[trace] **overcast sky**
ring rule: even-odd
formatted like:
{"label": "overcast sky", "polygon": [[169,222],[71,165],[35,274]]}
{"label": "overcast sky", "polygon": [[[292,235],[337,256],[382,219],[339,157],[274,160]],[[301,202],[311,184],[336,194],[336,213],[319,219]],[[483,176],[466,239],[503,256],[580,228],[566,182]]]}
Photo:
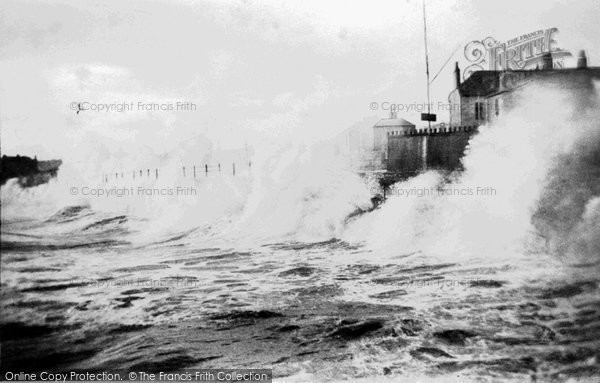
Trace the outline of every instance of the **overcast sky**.
{"label": "overcast sky", "polygon": [[[265,140],[313,141],[328,138],[363,119],[387,117],[388,112],[370,110],[370,102],[419,103],[426,101],[421,1],[407,0],[350,2],[346,1],[136,1],[20,1],[2,0],[0,7],[0,106],[2,150],[4,154],[26,154],[57,158],[82,157],[85,148],[107,156],[119,151],[144,150],[161,154],[192,147],[206,138],[222,148],[238,147],[247,142],[253,146]],[[538,29],[557,27],[559,45],[575,53],[580,49],[587,50],[590,65],[600,65],[600,4],[597,0],[489,1],[427,0],[431,74],[435,74],[456,48],[461,47],[432,86],[432,102],[445,102],[452,87],[453,61],[464,63],[462,47],[470,41],[492,36],[501,42]],[[109,103],[171,103],[181,101],[196,103],[197,111],[175,111],[83,112],[78,115],[69,107],[72,102]],[[418,113],[401,116],[418,124]]]}

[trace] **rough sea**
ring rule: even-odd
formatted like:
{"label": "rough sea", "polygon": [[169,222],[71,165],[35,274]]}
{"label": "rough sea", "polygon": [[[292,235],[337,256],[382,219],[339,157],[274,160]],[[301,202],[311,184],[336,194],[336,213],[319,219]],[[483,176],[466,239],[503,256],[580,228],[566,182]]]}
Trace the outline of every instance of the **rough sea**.
{"label": "rough sea", "polygon": [[[578,114],[549,97],[503,119],[496,126],[484,127],[469,145],[462,173],[447,175],[431,171],[395,185],[385,202],[372,211],[370,199],[377,187],[351,170],[324,145],[288,145],[254,160],[252,168],[230,175],[192,177],[162,170],[161,177],[100,181],[99,173],[82,178],[77,167],[65,164],[58,178],[45,185],[23,190],[14,180],[2,186],[1,305],[2,371],[50,371],[85,370],[176,371],[195,368],[273,368],[275,380],[290,382],[319,381],[596,381],[600,375],[600,129],[597,105]],[[89,190],[112,190],[113,195],[93,196]],[[164,164],[163,169],[179,169],[179,164]],[[131,191],[131,195],[117,196],[117,189]],[[178,187],[192,194],[178,194]]]}

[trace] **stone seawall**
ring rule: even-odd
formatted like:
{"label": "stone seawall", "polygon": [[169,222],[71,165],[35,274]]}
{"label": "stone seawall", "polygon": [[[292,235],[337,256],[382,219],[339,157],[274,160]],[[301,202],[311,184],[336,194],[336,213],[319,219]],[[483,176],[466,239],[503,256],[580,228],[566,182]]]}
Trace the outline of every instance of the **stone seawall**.
{"label": "stone seawall", "polygon": [[454,127],[405,131],[403,135],[389,135],[388,140],[388,155],[386,169],[391,172],[409,175],[413,175],[425,170],[434,169],[452,171],[461,168],[461,159],[471,136],[477,132],[477,128],[472,126]]}

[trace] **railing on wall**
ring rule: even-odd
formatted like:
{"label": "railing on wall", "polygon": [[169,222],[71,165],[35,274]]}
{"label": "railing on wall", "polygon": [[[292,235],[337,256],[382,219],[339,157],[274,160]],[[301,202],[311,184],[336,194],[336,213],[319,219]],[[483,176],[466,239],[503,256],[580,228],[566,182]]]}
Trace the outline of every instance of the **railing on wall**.
{"label": "railing on wall", "polygon": [[438,134],[449,134],[461,132],[469,132],[469,133],[477,131],[478,126],[474,125],[469,126],[459,126],[449,127],[429,128],[411,129],[402,131],[402,134],[392,134],[392,132],[388,132],[388,136],[392,137],[413,136],[429,135]]}
{"label": "railing on wall", "polygon": [[[202,177],[207,177],[211,174],[236,176],[236,172],[239,172],[240,168],[244,168],[251,169],[252,165],[251,161],[240,163],[235,162],[225,164],[219,163],[215,165],[204,164],[199,166],[195,165],[187,166],[183,165],[178,169],[175,170],[184,178],[196,179]],[[138,180],[147,179],[159,179],[160,174],[162,174],[164,169],[156,168],[143,168],[138,170],[122,171],[106,173],[102,174],[102,180],[106,183],[111,180],[126,179]]]}

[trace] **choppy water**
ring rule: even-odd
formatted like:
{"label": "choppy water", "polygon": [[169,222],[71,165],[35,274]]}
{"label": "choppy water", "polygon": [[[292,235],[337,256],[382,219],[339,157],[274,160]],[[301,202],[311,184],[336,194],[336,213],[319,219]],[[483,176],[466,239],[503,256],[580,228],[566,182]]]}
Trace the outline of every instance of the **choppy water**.
{"label": "choppy water", "polygon": [[[51,221],[3,224],[2,289],[3,370],[53,369],[89,369],[174,370],[197,367],[273,367],[276,376],[320,380],[395,376],[466,377],[562,380],[568,377],[592,378],[600,373],[598,362],[600,345],[599,274],[585,265],[566,266],[535,255],[519,264],[466,264],[449,259],[444,263],[433,262],[420,252],[405,254],[400,248],[380,263],[372,251],[340,241],[266,243],[257,248],[209,247],[191,243],[183,236],[137,246],[127,243],[124,226],[128,218],[124,216],[98,218],[97,214],[85,208],[71,209]],[[39,236],[45,225],[68,225],[88,217],[97,219],[76,232]]]}
{"label": "choppy water", "polygon": [[[541,120],[532,110],[483,131],[473,140],[465,160],[466,171],[448,182],[433,172],[400,184],[387,202],[374,211],[358,213],[369,205],[369,188],[360,179],[310,150],[287,148],[255,168],[253,174],[235,179],[200,179],[194,184],[201,192],[197,199],[174,198],[92,199],[65,197],[73,181],[67,178],[29,190],[21,190],[13,183],[2,188],[1,328],[3,370],[67,370],[71,369],[173,371],[189,368],[273,367],[275,376],[282,381],[329,381],[333,380],[394,381],[401,379],[474,381],[593,381],[600,376],[600,239],[600,167],[597,117],[566,123],[562,106]],[[487,197],[405,197],[400,189],[438,187],[442,182],[446,188],[495,186],[498,195]],[[166,185],[181,184],[183,180],[167,179]]]}

